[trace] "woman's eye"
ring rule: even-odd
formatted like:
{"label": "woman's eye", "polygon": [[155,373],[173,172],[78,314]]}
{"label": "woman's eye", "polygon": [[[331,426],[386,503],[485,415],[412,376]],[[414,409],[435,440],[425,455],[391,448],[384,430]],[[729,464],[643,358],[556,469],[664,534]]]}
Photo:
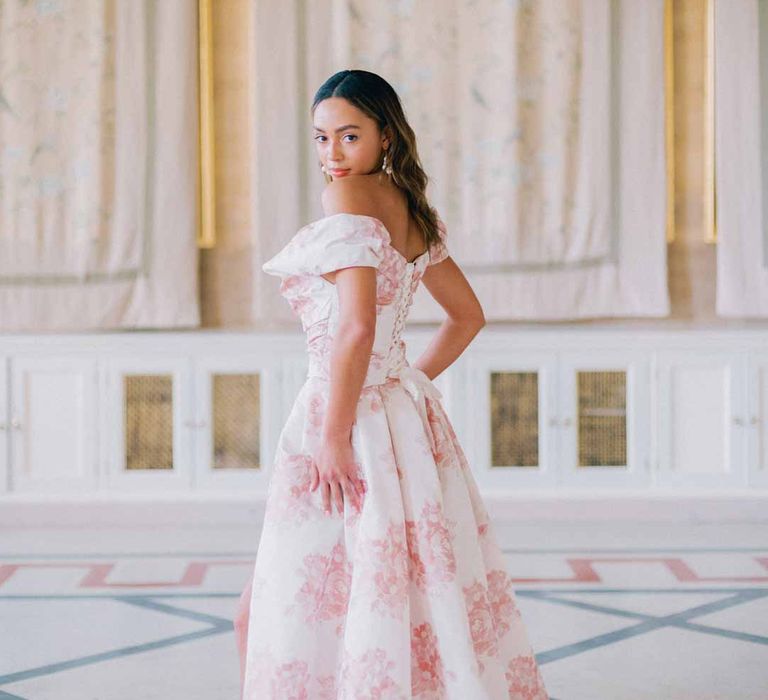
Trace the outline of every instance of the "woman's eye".
{"label": "woman's eye", "polygon": [[[345,138],[348,136],[352,138],[353,139],[358,139],[357,135],[351,134],[347,134],[346,133]],[[325,139],[325,136],[321,135],[319,135],[315,137],[316,142],[317,141],[323,139]]]}

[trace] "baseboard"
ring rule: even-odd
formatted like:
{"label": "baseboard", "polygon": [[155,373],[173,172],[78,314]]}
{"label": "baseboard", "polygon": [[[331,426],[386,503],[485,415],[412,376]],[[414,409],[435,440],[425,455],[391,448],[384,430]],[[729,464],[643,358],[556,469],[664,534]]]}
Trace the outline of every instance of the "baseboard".
{"label": "baseboard", "polygon": [[[768,494],[751,491],[707,492],[659,492],[651,494],[552,492],[517,491],[510,493],[481,494],[492,520],[497,523],[518,522],[666,522],[670,523],[743,522],[768,523]],[[209,494],[202,495],[108,495],[74,496],[52,495],[8,495],[0,497],[0,528],[80,527],[128,527],[137,525],[242,526],[260,525],[264,510],[264,497],[231,493]]]}

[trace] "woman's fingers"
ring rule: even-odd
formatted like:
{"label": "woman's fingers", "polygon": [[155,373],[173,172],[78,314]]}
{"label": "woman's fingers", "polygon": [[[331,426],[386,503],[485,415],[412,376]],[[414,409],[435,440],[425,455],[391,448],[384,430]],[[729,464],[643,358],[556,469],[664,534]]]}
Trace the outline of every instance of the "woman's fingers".
{"label": "woman's fingers", "polygon": [[309,490],[312,492],[316,489],[319,483],[319,471],[316,463],[312,460],[311,467],[311,477]]}
{"label": "woman's fingers", "polygon": [[330,486],[329,482],[320,480],[320,487],[322,498],[324,511],[327,513],[330,513]]}
{"label": "woman's fingers", "polygon": [[365,485],[362,479],[355,479],[354,484],[358,494],[358,498],[361,503],[364,498],[365,492]]}
{"label": "woman's fingers", "polygon": [[344,498],[351,504],[354,509],[359,511],[361,506],[361,500],[359,496],[357,487],[353,479],[348,477],[344,482]]}
{"label": "woman's fingers", "polygon": [[356,474],[341,474],[336,477],[324,478],[320,475],[320,471],[317,464],[313,462],[309,490],[314,491],[320,486],[323,508],[326,513],[331,514],[332,501],[341,515],[344,509],[344,500],[358,511],[362,508],[362,504],[367,488],[364,480]]}
{"label": "woman's fingers", "polygon": [[330,488],[332,496],[337,508],[339,514],[343,514],[343,510],[342,487],[338,481],[334,481],[330,483]]}

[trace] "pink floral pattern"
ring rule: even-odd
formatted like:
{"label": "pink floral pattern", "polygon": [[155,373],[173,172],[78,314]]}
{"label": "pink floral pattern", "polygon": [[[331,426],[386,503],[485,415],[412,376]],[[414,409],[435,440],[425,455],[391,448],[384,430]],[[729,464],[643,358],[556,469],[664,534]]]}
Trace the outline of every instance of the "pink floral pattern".
{"label": "pink floral pattern", "polygon": [[456,676],[452,671],[446,671],[438,649],[437,638],[432,627],[429,623],[425,622],[411,627],[411,696],[420,700],[438,700],[443,697],[446,689],[445,679],[455,680]]}
{"label": "pink floral pattern", "polygon": [[322,365],[323,359],[331,352],[332,336],[328,331],[328,322],[327,319],[314,324],[307,332],[307,354],[311,364]]}
{"label": "pink floral pattern", "polygon": [[432,399],[428,398],[426,401],[428,419],[435,445],[434,456],[437,466],[442,469],[456,466],[457,462],[455,458],[454,440],[455,436],[445,418],[443,413]]}
{"label": "pink floral pattern", "polygon": [[276,670],[274,681],[279,688],[286,700],[310,700],[307,688],[311,679],[308,669],[308,664],[303,661],[295,660],[295,661],[279,666]]}
{"label": "pink floral pattern", "polygon": [[364,387],[361,393],[358,403],[358,412],[366,414],[375,413],[380,413],[384,411],[384,405],[382,397],[378,387],[374,386]]}
{"label": "pink floral pattern", "polygon": [[365,558],[361,566],[368,571],[369,588],[372,592],[370,610],[401,619],[407,610],[408,600],[408,565],[406,544],[402,526],[390,522],[384,537],[368,539],[362,550]]}
{"label": "pink floral pattern", "polygon": [[342,697],[351,700],[381,700],[388,699],[395,700],[406,699],[406,695],[393,677],[393,672],[396,667],[394,662],[390,660],[385,649],[377,648],[365,652],[360,656],[348,655],[345,659],[340,672]]}
{"label": "pink floral pattern", "polygon": [[313,434],[320,435],[322,429],[325,414],[326,398],[321,392],[317,391],[310,396],[308,400],[307,423]]}
{"label": "pink floral pattern", "polygon": [[316,694],[317,700],[337,700],[337,696],[336,679],[335,675],[329,675],[325,676],[319,676],[317,682],[318,689]]}
{"label": "pink floral pattern", "polygon": [[[343,543],[336,543],[329,555],[311,554],[304,558],[304,568],[297,573],[304,581],[295,597],[304,612],[304,621],[308,623],[318,622],[344,616],[348,605],[352,573],[351,563],[347,559]],[[292,605],[289,610],[294,610]]]}
{"label": "pink floral pattern", "polygon": [[[497,654],[498,650],[496,633],[486,589],[480,582],[476,581],[471,585],[463,588],[465,596],[473,645],[477,656],[492,656]],[[481,669],[483,665],[482,661],[478,659]]]}
{"label": "pink floral pattern", "polygon": [[515,621],[520,619],[521,615],[516,605],[510,577],[505,570],[497,569],[489,571],[487,575],[488,587],[488,599],[498,638],[501,638],[509,632]]}
{"label": "pink floral pattern", "polygon": [[443,515],[441,506],[437,501],[425,502],[418,521],[405,520],[411,579],[420,590],[425,591],[429,588],[436,588],[443,584],[454,580],[456,573],[456,561],[452,544],[452,537],[448,523]]}
{"label": "pink floral pattern", "polygon": [[308,662],[295,658],[279,662],[267,649],[249,654],[249,673],[246,678],[243,696],[273,700],[336,700],[337,696],[335,675],[319,675],[314,678],[310,671]]}
{"label": "pink floral pattern", "polygon": [[309,455],[301,454],[289,454],[275,464],[275,474],[270,485],[270,496],[267,501],[267,511],[265,520],[273,521],[287,521],[294,524],[300,524],[312,516],[317,509],[312,500],[312,495],[309,489],[312,480],[313,460]]}
{"label": "pink floral pattern", "polygon": [[548,694],[545,689],[543,680],[534,657],[529,654],[517,656],[509,662],[505,675],[507,679],[509,698],[516,700],[548,700]]}
{"label": "pink floral pattern", "polygon": [[[378,218],[340,213],[305,226],[263,269],[282,277],[281,292],[301,321],[307,337],[308,375],[294,402],[276,448],[268,485],[265,513],[254,569],[248,614],[236,616],[245,641],[244,700],[544,700],[547,695],[487,513],[465,455],[439,398],[426,397],[426,411],[396,373],[405,356],[405,345],[393,335],[395,319],[404,314],[427,266],[447,258],[445,224],[439,223],[440,240],[413,264],[410,289],[403,289],[407,262],[391,245],[389,234]],[[343,514],[323,512],[321,492],[309,490],[329,399],[330,356],[339,319],[335,286],[320,275],[349,265],[369,265],[377,269],[377,324],[368,370],[357,405],[351,436],[355,471],[367,488],[359,511],[345,501]]]}

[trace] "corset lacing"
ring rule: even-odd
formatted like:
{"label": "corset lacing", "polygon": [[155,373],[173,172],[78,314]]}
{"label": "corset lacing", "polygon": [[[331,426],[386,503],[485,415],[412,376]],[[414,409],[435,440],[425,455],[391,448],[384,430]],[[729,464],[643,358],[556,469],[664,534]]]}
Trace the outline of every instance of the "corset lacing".
{"label": "corset lacing", "polygon": [[397,301],[397,310],[393,325],[392,336],[387,355],[387,376],[397,376],[398,372],[406,363],[405,353],[401,343],[401,336],[410,307],[413,301],[413,295],[411,291],[411,284],[414,268],[413,264],[407,264],[405,279],[401,284]]}

